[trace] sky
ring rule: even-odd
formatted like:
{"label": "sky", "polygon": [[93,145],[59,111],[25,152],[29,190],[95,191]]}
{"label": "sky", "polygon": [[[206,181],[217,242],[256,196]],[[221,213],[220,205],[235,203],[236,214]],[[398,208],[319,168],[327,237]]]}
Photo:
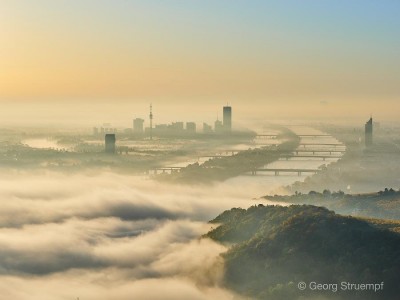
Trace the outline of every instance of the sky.
{"label": "sky", "polygon": [[3,106],[0,119],[20,119],[24,116],[31,121],[44,118],[50,123],[63,118],[67,120],[75,111],[80,111],[82,119],[105,120],[111,109],[116,119],[138,116],[146,117],[148,104],[153,102],[167,120],[166,114],[187,115],[189,106],[215,120],[220,106],[230,102],[242,116],[265,118],[321,117],[366,118],[373,112],[378,118],[396,120],[400,105],[400,2],[392,0],[379,1],[337,0],[305,1],[218,0],[187,1],[135,0],[58,0],[1,0],[0,6],[0,102]]}

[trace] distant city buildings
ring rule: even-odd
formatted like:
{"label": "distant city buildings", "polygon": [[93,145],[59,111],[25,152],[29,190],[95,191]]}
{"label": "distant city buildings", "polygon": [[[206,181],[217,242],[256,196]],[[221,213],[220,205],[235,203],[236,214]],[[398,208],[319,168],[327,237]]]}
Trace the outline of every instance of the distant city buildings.
{"label": "distant city buildings", "polygon": [[217,119],[214,124],[214,129],[215,133],[220,134],[221,132],[222,134],[224,130],[222,129],[224,129],[223,124],[220,120]]}
{"label": "distant city buildings", "polygon": [[125,128],[123,132],[124,132],[125,135],[131,135],[133,133],[133,129],[131,128]]}
{"label": "distant city buildings", "polygon": [[187,122],[186,125],[186,131],[184,127],[184,122],[173,122],[170,124],[159,124],[155,125],[153,129],[153,133],[154,135],[163,136],[183,136],[189,134],[195,134],[196,132],[196,124],[193,122]]}
{"label": "distant city buildings", "polygon": [[165,124],[158,124],[156,125],[155,125],[154,129],[157,131],[163,130],[167,130],[169,129],[169,125]]}
{"label": "distant city buildings", "polygon": [[103,126],[99,128],[97,127],[93,127],[93,136],[103,136],[108,133],[117,133],[117,129],[116,128],[106,127],[103,124]]}
{"label": "distant city buildings", "polygon": [[116,142],[116,138],[115,134],[106,134],[105,137],[105,152],[111,154],[115,154],[116,150],[116,146],[115,148]]}
{"label": "distant city buildings", "polygon": [[373,121],[372,117],[366,122],[365,127],[365,145],[367,149],[373,145]]}
{"label": "distant city buildings", "polygon": [[194,122],[187,122],[186,125],[186,132],[190,134],[195,134],[196,132],[196,123]]}
{"label": "distant city buildings", "polygon": [[208,134],[213,133],[212,126],[207,124],[208,123],[203,123],[203,132],[204,134]]}
{"label": "distant city buildings", "polygon": [[[121,134],[127,137],[129,136],[143,138],[144,136],[150,138],[150,140],[155,136],[161,137],[164,136],[172,136],[177,137],[182,136],[184,137],[198,134],[196,123],[192,121],[189,121],[185,123],[180,121],[167,124],[153,124],[153,118],[154,118],[152,106],[150,104],[149,123],[149,127],[145,127],[145,120],[142,118],[134,118],[132,124],[133,126],[129,128],[121,129]],[[207,135],[214,134],[221,136],[230,134],[232,131],[232,107],[227,105],[228,106],[223,106],[223,117],[221,121],[217,119],[214,124],[214,128],[210,125],[206,123],[203,123],[202,133]],[[93,127],[93,137],[103,138],[105,135],[112,134],[117,134],[117,128],[112,128],[110,123],[105,123],[100,127]]]}
{"label": "distant city buildings", "polygon": [[135,118],[133,121],[133,132],[136,134],[143,134],[144,132],[144,119],[139,118]]}
{"label": "distant city buildings", "polygon": [[168,127],[171,131],[178,132],[183,132],[184,128],[184,123],[182,122],[174,122]]}

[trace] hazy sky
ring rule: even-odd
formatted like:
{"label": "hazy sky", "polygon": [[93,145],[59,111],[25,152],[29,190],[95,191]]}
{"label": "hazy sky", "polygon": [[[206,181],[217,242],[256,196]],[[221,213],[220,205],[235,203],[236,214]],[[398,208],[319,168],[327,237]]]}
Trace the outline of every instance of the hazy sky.
{"label": "hazy sky", "polygon": [[190,105],[195,101],[211,108],[229,102],[245,111],[250,111],[250,107],[260,114],[260,106],[267,115],[279,116],[301,114],[308,117],[320,113],[327,116],[334,114],[343,115],[345,111],[356,113],[358,117],[374,112],[381,117],[395,117],[400,107],[400,42],[400,1],[338,0],[302,1],[226,0],[170,1],[96,0],[0,0],[0,101],[7,107],[15,106],[12,111],[24,108],[27,103],[51,103],[51,107],[56,108],[59,103],[73,103],[89,105],[111,101],[117,104],[134,103],[142,106],[131,106],[138,109],[151,101],[160,107]]}

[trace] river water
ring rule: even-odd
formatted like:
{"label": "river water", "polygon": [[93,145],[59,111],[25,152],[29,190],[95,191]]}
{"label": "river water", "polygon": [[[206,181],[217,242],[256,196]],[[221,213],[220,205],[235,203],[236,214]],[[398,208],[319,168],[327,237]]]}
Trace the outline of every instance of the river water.
{"label": "river water", "polygon": [[[314,173],[303,173],[300,175],[296,172],[281,173],[277,176],[272,172],[258,172],[256,176],[249,174],[245,174],[237,177],[231,178],[219,184],[222,189],[236,188],[239,186],[245,186],[248,193],[253,197],[259,191],[263,191],[261,195],[272,195],[276,193],[288,193],[284,188],[298,181],[304,181],[308,176],[312,176]],[[293,157],[288,159],[284,158],[264,166],[263,168],[276,169],[309,169],[314,170],[333,163],[337,162],[343,154],[341,153],[331,153],[330,157],[325,159],[309,157]],[[305,155],[311,155],[313,150],[316,155],[327,155],[326,151],[333,151],[338,150],[345,151],[345,146],[319,145],[305,145],[298,148],[303,151],[310,150]],[[338,140],[331,136],[318,136],[314,137],[301,137],[300,144],[341,144]],[[231,149],[240,150],[246,150],[250,148],[254,149],[268,144],[272,145],[282,143],[282,140],[268,138],[266,139],[258,139],[253,142],[255,143],[238,145]],[[298,135],[327,135],[318,130],[312,128],[299,126],[289,128]],[[191,160],[170,164],[167,166],[176,167],[183,167],[197,162],[201,164],[209,159],[205,158],[200,159],[194,158]],[[209,153],[213,155],[219,154],[218,150],[217,153]],[[274,132],[268,132],[268,134],[277,134]]]}
{"label": "river water", "polygon": [[[304,181],[307,176],[311,176],[313,173],[303,173],[299,176],[296,172],[290,173],[281,173],[276,177],[274,173],[268,172],[258,172],[256,176],[248,174],[229,179],[222,183],[218,183],[223,189],[228,188],[235,188],[244,184],[251,197],[257,196],[250,192],[263,190],[265,195],[269,195],[284,192],[283,187],[290,185],[298,181]],[[284,158],[264,166],[263,168],[282,169],[317,169],[329,164],[334,163],[340,159],[341,153],[332,153],[332,158],[328,158],[324,160],[320,158],[302,157],[293,157],[288,159]],[[239,151],[257,148],[270,144],[270,145],[282,143],[282,141],[274,138],[255,139],[253,143],[245,144],[240,144],[230,147],[230,150],[235,150]],[[33,148],[48,148],[60,150],[64,149],[53,140],[41,138],[36,139],[27,139],[22,142]],[[333,136],[319,136],[317,137],[302,137],[300,143],[308,144],[312,143],[317,144],[321,144],[340,143]],[[185,167],[190,164],[197,163],[202,164],[210,158],[204,157],[192,157],[194,158],[167,164],[166,167]],[[307,127],[296,126],[289,129],[298,135],[324,135],[322,131]],[[304,150],[311,150],[315,149],[322,150],[345,150],[345,146],[310,146],[300,146],[299,149]],[[232,155],[232,153],[225,153],[221,150],[216,149],[208,155]],[[271,131],[265,132],[261,134],[277,134],[278,132]],[[160,149],[173,146],[164,145],[159,144]],[[316,155],[321,154],[327,154],[324,152],[315,152]],[[174,147],[179,147],[179,143]],[[307,155],[312,153],[306,153]]]}
{"label": "river water", "polygon": [[67,147],[63,147],[58,144],[57,143],[56,141],[44,138],[35,138],[31,139],[27,139],[22,141],[23,144],[27,145],[32,148],[42,149],[46,149],[65,150],[69,148]]}

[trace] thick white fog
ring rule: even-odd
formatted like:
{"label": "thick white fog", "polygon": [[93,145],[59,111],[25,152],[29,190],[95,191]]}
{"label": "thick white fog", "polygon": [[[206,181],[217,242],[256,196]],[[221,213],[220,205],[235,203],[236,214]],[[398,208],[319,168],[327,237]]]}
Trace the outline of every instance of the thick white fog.
{"label": "thick white fog", "polygon": [[[232,299],[233,295],[220,287],[223,265],[219,254],[227,249],[211,240],[199,238],[211,228],[207,222],[226,209],[239,206],[246,207],[258,202],[249,198],[249,190],[243,187],[250,183],[234,181],[210,187],[173,186],[159,183],[145,178],[107,173],[92,175],[67,175],[59,173],[17,171],[0,175],[0,279],[0,290],[3,298],[18,300],[27,299],[125,299]],[[262,196],[268,188],[264,185],[258,184],[251,187],[252,197]]]}

